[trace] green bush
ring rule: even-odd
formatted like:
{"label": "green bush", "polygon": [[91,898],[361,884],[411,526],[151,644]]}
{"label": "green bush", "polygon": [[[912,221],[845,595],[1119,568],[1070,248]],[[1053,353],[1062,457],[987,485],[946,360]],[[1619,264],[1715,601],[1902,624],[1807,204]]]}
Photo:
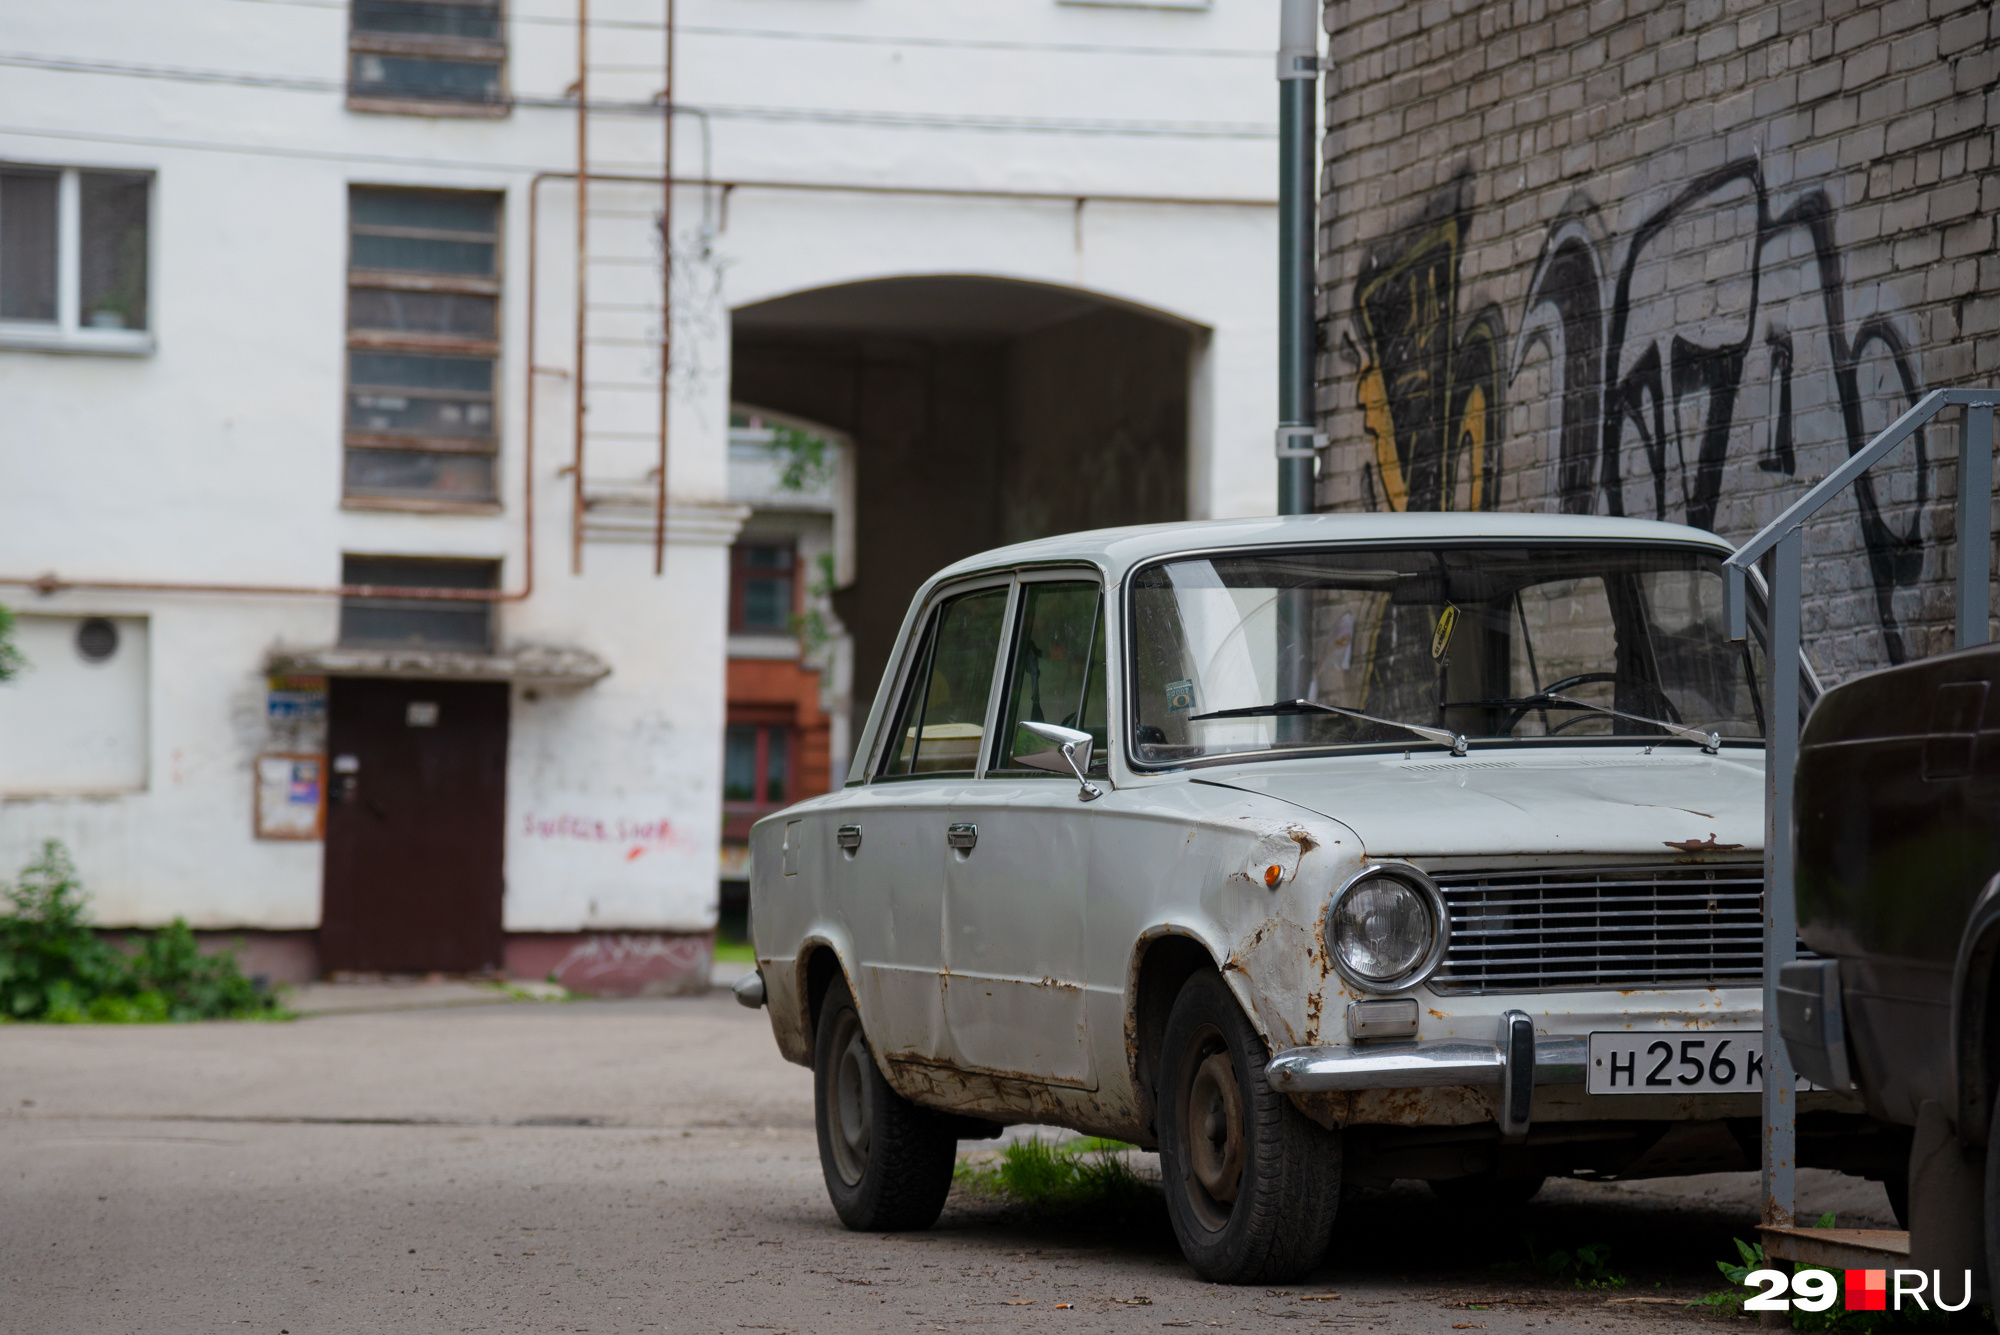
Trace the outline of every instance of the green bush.
{"label": "green bush", "polygon": [[203,955],[189,926],[182,918],[151,936],[128,938],[126,952],[107,944],[89,924],[88,902],[63,844],[49,839],[40,859],[23,869],[17,882],[3,888],[8,910],[0,915],[0,1019],[65,1023],[96,1022],[119,1023],[182,1021],[222,1018],[280,1018],[285,1015],[274,997],[260,990],[238,969],[233,950]]}

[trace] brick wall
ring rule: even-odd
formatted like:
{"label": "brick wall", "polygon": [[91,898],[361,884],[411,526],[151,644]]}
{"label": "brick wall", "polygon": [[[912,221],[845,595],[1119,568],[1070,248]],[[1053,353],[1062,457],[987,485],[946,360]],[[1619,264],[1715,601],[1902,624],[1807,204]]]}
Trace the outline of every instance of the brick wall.
{"label": "brick wall", "polygon": [[[1332,443],[1321,466],[1321,509],[1495,509],[1628,515],[1693,523],[1742,540],[1932,387],[2000,384],[2000,263],[1992,217],[2000,198],[1992,147],[2000,110],[2000,10],[1965,0],[1827,0],[1562,3],[1558,0],[1331,0],[1321,229],[1319,406]],[[1835,501],[1807,533],[1807,652],[1829,679],[1950,647],[1957,409],[1870,473],[1869,486]]]}

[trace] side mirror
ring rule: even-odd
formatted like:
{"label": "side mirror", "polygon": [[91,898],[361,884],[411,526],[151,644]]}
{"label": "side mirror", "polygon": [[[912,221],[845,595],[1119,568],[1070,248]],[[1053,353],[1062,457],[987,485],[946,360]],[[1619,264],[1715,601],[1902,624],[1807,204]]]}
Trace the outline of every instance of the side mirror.
{"label": "side mirror", "polygon": [[1094,743],[1090,734],[1080,730],[1043,722],[1024,721],[1017,726],[1056,746],[1056,751],[1016,757],[1016,763],[1060,772],[1067,767],[1080,784],[1079,801],[1091,801],[1103,796],[1102,790],[1088,781],[1084,773],[1091,761]]}

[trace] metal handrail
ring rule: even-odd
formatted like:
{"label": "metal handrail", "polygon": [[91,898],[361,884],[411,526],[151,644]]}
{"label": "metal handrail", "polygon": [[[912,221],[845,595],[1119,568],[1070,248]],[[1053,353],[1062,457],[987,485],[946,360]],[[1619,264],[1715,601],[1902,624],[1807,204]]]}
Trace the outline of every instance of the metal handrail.
{"label": "metal handrail", "polygon": [[1766,738],[1764,958],[1763,998],[1764,1050],[1762,1213],[1766,1225],[1789,1226],[1795,1223],[1796,1077],[1779,1032],[1775,991],[1779,970],[1796,956],[1795,854],[1792,838],[1793,783],[1799,743],[1799,677],[1777,666],[1798,662],[1801,636],[1802,530],[1805,523],[1867,470],[1950,405],[1966,408],[1966,426],[1958,463],[1956,646],[1962,648],[1988,641],[1994,415],[2000,390],[1946,389],[1929,392],[1865,446],[1794,502],[1726,560],[1726,613],[1731,641],[1747,640],[1747,573],[1752,565],[1771,553],[1768,598],[1770,703]]}

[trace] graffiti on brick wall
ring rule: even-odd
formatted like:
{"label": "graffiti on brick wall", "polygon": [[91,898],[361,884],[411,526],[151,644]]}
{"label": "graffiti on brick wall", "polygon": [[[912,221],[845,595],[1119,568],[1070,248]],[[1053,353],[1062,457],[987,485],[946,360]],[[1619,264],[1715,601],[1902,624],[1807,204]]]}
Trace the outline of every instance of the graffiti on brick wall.
{"label": "graffiti on brick wall", "polygon": [[[1560,329],[1560,423],[1555,465],[1559,508],[1570,513],[1634,514],[1715,529],[1731,448],[1758,448],[1758,467],[1766,472],[1796,473],[1801,407],[1824,403],[1849,454],[1862,450],[1873,433],[1864,419],[1863,369],[1871,369],[1900,409],[1920,396],[1914,361],[1892,322],[1876,313],[1850,326],[1833,207],[1823,191],[1807,191],[1776,214],[1758,161],[1745,157],[1691,181],[1638,225],[1607,288],[1582,204],[1552,226],[1531,284],[1517,361]],[[1919,512],[1929,497],[1926,444],[1921,430],[1914,439],[1916,504],[1900,530],[1887,519],[1874,479],[1864,475],[1855,488],[1855,507],[1889,662],[1902,662],[1908,655],[1891,601],[1895,589],[1917,583],[1924,559]],[[1743,431],[1746,370],[1761,350],[1768,378],[1765,431]],[[1823,342],[1818,355],[1804,360],[1797,340],[1808,333]],[[1828,384],[1799,385],[1805,360]],[[1773,293],[1775,272],[1789,280]]]}
{"label": "graffiti on brick wall", "polygon": [[[1877,310],[1852,319],[1835,233],[1836,211],[1822,190],[1806,191],[1778,212],[1755,158],[1716,167],[1642,213],[1623,237],[1608,231],[1596,206],[1580,195],[1550,224],[1528,288],[1506,385],[1512,386],[1537,351],[1545,354],[1553,408],[1544,505],[1569,513],[1637,516],[1719,528],[1729,467],[1752,456],[1760,471],[1794,476],[1802,448],[1823,443],[1857,453],[1886,421],[1921,395],[1913,356],[1892,322]],[[1364,355],[1359,397],[1370,442],[1367,487],[1372,503],[1395,509],[1495,508],[1499,503],[1503,319],[1490,304],[1458,325],[1460,259],[1471,218],[1469,178],[1462,175],[1409,230],[1365,255],[1354,306]],[[1854,493],[1854,510],[1887,659],[1899,663],[1909,657],[1892,594],[1919,582],[1924,562],[1920,515],[1930,496],[1927,446],[1917,433],[1904,520],[1893,522],[1875,479],[1864,476]]]}
{"label": "graffiti on brick wall", "polygon": [[1412,229],[1365,254],[1354,303],[1367,362],[1362,375],[1361,400],[1372,447],[1371,482],[1378,478],[1389,508],[1424,510],[1493,508],[1502,416],[1504,324],[1498,305],[1488,305],[1460,324],[1457,318],[1463,246],[1470,223],[1470,176],[1463,176]]}

